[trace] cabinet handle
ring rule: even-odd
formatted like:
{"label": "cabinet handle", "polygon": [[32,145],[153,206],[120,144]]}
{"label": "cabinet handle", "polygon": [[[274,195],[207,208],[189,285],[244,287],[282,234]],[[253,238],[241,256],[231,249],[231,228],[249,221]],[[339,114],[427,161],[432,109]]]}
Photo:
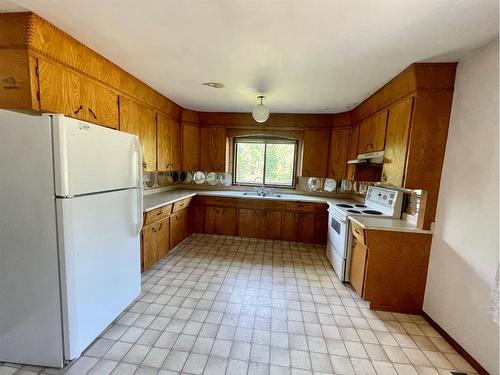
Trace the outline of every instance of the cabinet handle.
{"label": "cabinet handle", "polygon": [[387,182],[387,177],[384,173],[382,176],[382,180],[383,182]]}
{"label": "cabinet handle", "polygon": [[92,115],[94,118],[95,119],[97,120],[97,117],[94,111],[90,108],[88,108],[88,110]]}
{"label": "cabinet handle", "polygon": [[161,230],[163,223],[161,223],[159,229],[158,227],[158,231]]}
{"label": "cabinet handle", "polygon": [[163,211],[159,211],[157,214],[157,216],[159,216],[163,214]]}
{"label": "cabinet handle", "polygon": [[81,109],[82,111],[83,107],[81,104],[78,109],[75,111],[74,110],[74,114],[78,114],[80,111]]}

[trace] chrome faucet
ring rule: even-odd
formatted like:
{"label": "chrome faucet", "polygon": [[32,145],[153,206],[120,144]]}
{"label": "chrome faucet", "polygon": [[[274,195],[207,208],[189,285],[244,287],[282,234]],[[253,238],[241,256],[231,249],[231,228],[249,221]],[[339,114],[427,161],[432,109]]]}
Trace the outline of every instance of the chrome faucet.
{"label": "chrome faucet", "polygon": [[256,187],[255,189],[257,193],[258,196],[265,196],[267,195],[267,191],[264,185],[264,179],[261,177],[257,177],[253,180],[254,184],[258,179],[261,179],[262,181],[262,183],[260,187]]}

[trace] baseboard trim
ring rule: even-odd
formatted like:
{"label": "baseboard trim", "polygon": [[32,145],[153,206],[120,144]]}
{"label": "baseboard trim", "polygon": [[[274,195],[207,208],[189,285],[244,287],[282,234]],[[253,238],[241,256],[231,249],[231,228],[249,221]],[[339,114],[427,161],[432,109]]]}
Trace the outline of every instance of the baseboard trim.
{"label": "baseboard trim", "polygon": [[466,350],[459,344],[438,324],[427,314],[422,310],[422,315],[425,319],[460,355],[481,375],[490,375]]}

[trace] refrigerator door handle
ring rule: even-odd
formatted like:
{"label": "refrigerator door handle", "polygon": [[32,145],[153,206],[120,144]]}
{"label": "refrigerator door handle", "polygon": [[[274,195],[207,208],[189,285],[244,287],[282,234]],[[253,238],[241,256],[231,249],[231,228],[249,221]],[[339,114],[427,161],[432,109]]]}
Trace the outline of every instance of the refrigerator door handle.
{"label": "refrigerator door handle", "polygon": [[137,211],[136,224],[137,226],[135,235],[139,235],[141,231],[143,224],[143,204],[142,189],[140,188],[136,188],[137,196]]}
{"label": "refrigerator door handle", "polygon": [[137,187],[141,187],[142,183],[142,171],[141,150],[140,145],[137,137],[135,135],[133,143],[133,149],[131,153],[130,160],[131,175],[132,183]]}

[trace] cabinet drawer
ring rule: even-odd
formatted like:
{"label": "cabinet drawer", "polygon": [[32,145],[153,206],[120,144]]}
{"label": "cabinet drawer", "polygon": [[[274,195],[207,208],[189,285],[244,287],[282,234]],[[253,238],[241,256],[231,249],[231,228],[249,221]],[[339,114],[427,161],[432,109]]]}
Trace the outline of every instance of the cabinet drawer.
{"label": "cabinet drawer", "polygon": [[171,214],[172,210],[172,206],[171,204],[169,205],[163,206],[157,209],[150,211],[145,214],[144,222],[144,226],[146,226],[167,217]]}
{"label": "cabinet drawer", "polygon": [[190,197],[191,198],[187,198],[180,201],[178,201],[173,204],[173,208],[172,212],[176,212],[188,207],[190,202],[192,198]]}
{"label": "cabinet drawer", "polygon": [[352,228],[352,232],[354,236],[360,243],[364,245],[365,243],[364,234],[364,230],[360,226],[356,224],[351,222]]}
{"label": "cabinet drawer", "polygon": [[314,212],[319,211],[323,208],[326,212],[326,206],[322,207],[323,205],[318,204],[314,203],[309,203],[297,201],[295,202],[287,202],[286,205],[286,210],[288,211],[303,212]]}
{"label": "cabinet drawer", "polygon": [[206,196],[205,195],[204,200],[205,205],[217,206],[222,207],[236,207],[237,205],[237,200],[236,200],[232,198],[218,197],[210,196]]}

